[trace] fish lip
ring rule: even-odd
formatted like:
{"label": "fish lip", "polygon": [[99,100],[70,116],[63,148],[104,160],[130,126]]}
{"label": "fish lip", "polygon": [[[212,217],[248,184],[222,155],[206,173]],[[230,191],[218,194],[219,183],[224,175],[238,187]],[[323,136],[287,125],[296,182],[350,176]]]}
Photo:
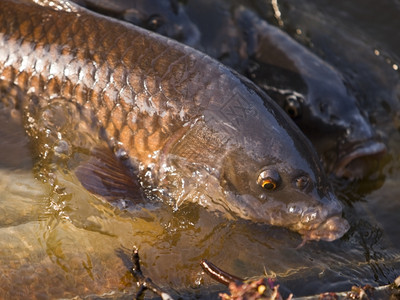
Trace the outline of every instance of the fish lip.
{"label": "fish lip", "polygon": [[307,241],[312,240],[316,240],[333,241],[341,238],[350,228],[349,222],[340,215],[335,215],[326,219],[324,222],[320,223],[315,227],[313,229],[305,230],[299,233],[303,235],[303,241],[302,245]]}
{"label": "fish lip", "polygon": [[360,176],[355,176],[361,174],[354,174],[351,170],[347,168],[351,163],[360,158],[365,157],[373,157],[378,160],[386,153],[387,149],[385,145],[381,142],[370,140],[369,141],[361,142],[355,144],[347,150],[340,151],[347,154],[343,156],[339,156],[337,161],[336,166],[333,171],[336,176],[341,177],[345,177],[351,179],[355,179],[355,177],[363,177],[367,174],[363,174]]}

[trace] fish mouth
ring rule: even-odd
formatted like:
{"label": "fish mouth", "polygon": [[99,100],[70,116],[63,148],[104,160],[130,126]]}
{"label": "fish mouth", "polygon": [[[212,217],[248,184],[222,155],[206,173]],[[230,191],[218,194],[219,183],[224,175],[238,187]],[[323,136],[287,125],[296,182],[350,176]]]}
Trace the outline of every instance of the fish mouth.
{"label": "fish mouth", "polygon": [[335,176],[351,179],[358,179],[366,177],[371,174],[375,172],[379,169],[379,162],[387,150],[385,145],[383,143],[375,141],[369,141],[367,142],[359,143],[354,146],[349,150],[345,151],[340,151],[348,154],[341,157],[339,155],[338,161],[334,170]]}
{"label": "fish mouth", "polygon": [[320,240],[329,241],[333,241],[338,239],[342,237],[350,228],[350,226],[347,220],[338,215],[336,215],[329,218],[323,222],[319,224],[316,228],[299,233],[303,235],[303,241],[298,247],[303,246],[306,242],[310,240],[314,240],[318,241]]}

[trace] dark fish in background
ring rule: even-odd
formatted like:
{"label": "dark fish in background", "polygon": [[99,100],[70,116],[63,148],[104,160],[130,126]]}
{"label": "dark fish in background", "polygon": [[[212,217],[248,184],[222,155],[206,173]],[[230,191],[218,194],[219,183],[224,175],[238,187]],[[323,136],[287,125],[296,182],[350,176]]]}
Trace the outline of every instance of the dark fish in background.
{"label": "dark fish in background", "polygon": [[111,200],[115,198],[127,198],[137,204],[144,202],[155,196],[177,208],[184,202],[194,202],[207,208],[227,215],[288,228],[301,234],[305,240],[334,240],[341,237],[349,228],[348,222],[341,217],[342,209],[329,184],[312,145],[287,115],[254,84],[200,52],[154,33],[129,24],[96,14],[67,1],[24,1],[6,0],[0,2],[0,89],[5,93],[17,90],[15,108],[20,110],[26,131],[30,138],[40,174],[44,179],[56,167],[73,168],[82,185],[92,192]]}
{"label": "dark fish in background", "polygon": [[190,46],[194,46],[199,43],[200,33],[196,25],[192,23],[185,11],[181,3],[176,0],[136,0],[132,1],[120,0],[72,0],[80,5],[97,12],[106,15],[126,21],[141,27],[158,33],[162,35],[167,36]]}
{"label": "dark fish in background", "polygon": [[[399,56],[400,40],[397,29],[400,23],[398,18],[399,6],[395,1],[387,0],[380,2],[380,6],[374,7],[374,2],[367,2],[353,3],[354,6],[339,2],[337,6],[328,8],[325,2],[319,2],[319,11],[315,3],[285,0],[280,2],[285,20],[284,26],[289,30],[294,27],[299,28],[308,34],[297,35],[298,39],[305,43],[311,43],[314,50],[321,54],[327,60],[344,74],[347,86],[356,96],[357,100],[364,111],[366,111],[371,122],[379,128],[390,126],[399,127],[399,99],[400,91],[399,68]],[[317,10],[319,14],[314,18],[309,17]],[[388,135],[387,129],[380,133],[384,137]],[[391,148],[390,141],[387,141],[388,148]]]}
{"label": "dark fish in background", "polygon": [[312,53],[281,30],[257,18],[257,14],[241,7],[236,10],[237,22],[242,23],[241,28],[249,28],[248,24],[252,24],[250,33],[245,30],[244,36],[250,37],[253,33],[253,41],[249,44],[256,45],[249,59],[250,68],[246,71],[255,83],[261,87],[292,117],[295,122],[310,139],[326,165],[326,169],[340,177],[353,178],[362,178],[375,171],[378,161],[387,150],[369,121],[366,113],[359,108],[357,100],[349,91],[345,85],[342,75],[330,65]]}
{"label": "dark fish in background", "polygon": [[[270,95],[294,120],[312,142],[325,165],[326,170],[339,176],[352,179],[366,177],[376,171],[379,160],[386,151],[386,147],[380,140],[364,112],[359,109],[357,100],[348,90],[340,73],[277,27],[270,25],[249,9],[239,5],[240,1],[190,1],[187,8],[190,19],[180,4],[179,12],[182,17],[177,24],[185,28],[196,28],[195,23],[201,31],[200,43],[189,44],[194,46],[250,78]],[[164,8],[169,5],[174,7],[174,1],[151,1],[143,5],[142,1],[132,1],[120,0],[112,2],[115,7],[111,8],[110,0],[85,0],[95,10],[122,19],[151,30],[153,30],[137,18],[129,20],[122,16],[113,15],[113,11],[127,11],[134,6],[139,15],[151,15],[153,11],[158,10],[158,16],[167,21],[168,27],[173,27],[176,21],[170,17],[172,11]],[[185,39],[176,38],[175,34],[155,29],[155,31],[185,43]],[[194,36],[198,42],[198,29]],[[207,18],[199,17],[207,14]]]}
{"label": "dark fish in background", "polygon": [[[339,176],[353,179],[365,177],[376,171],[377,163],[386,151],[386,147],[368,120],[365,112],[359,108],[357,100],[348,90],[341,74],[335,69],[277,27],[269,24],[250,9],[240,5],[240,1],[236,1],[236,7],[232,2],[203,0],[189,3],[187,12],[198,26],[202,34],[201,45],[202,50],[248,77],[268,93],[293,119],[311,141],[322,159],[328,172],[332,172]],[[195,18],[199,9],[212,11],[207,19]],[[213,24],[212,29],[209,24]]]}

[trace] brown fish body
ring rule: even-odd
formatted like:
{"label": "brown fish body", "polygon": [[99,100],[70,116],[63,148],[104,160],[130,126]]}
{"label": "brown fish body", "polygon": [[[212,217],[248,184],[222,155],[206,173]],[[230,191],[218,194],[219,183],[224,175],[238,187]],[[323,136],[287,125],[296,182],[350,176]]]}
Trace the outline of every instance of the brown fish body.
{"label": "brown fish body", "polygon": [[[2,79],[2,85],[12,83],[20,88],[22,94],[39,95],[43,102],[25,104],[30,110],[45,106],[53,99],[66,98],[80,106],[96,111],[95,118],[104,126],[108,136],[124,144],[126,149],[135,154],[140,161],[146,161],[148,153],[161,149],[168,137],[194,115],[201,114],[208,103],[202,103],[207,97],[200,97],[199,102],[193,101],[188,106],[184,99],[197,99],[198,87],[190,88],[190,82],[201,81],[205,88],[213,88],[218,80],[218,76],[215,72],[208,78],[202,73],[199,54],[194,57],[191,53],[175,47],[167,42],[158,43],[158,38],[148,38],[149,33],[138,29],[134,31],[120,23],[107,23],[98,21],[90,15],[77,16],[73,13],[58,11],[45,7],[33,9],[36,4],[15,4],[11,2],[2,4],[2,43],[7,43],[8,53],[2,50]],[[162,84],[168,77],[169,85]],[[170,87],[181,87],[174,90]]]}
{"label": "brown fish body", "polygon": [[[107,136],[112,143],[111,147],[118,147],[117,143],[122,144],[129,157],[133,157],[147,165],[155,161],[148,155],[162,150],[168,142],[182,136],[187,128],[206,115],[210,118],[220,110],[222,106],[229,109],[229,99],[241,94],[240,89],[246,93],[247,87],[229,71],[207,56],[150,32],[118,22],[107,22],[106,18],[97,18],[88,12],[72,13],[66,9],[57,10],[47,7],[39,7],[29,1],[20,1],[16,4],[6,1],[2,6],[2,42],[7,51],[2,51],[1,83],[4,90],[9,89],[9,85],[18,87],[20,95],[28,95],[22,105],[28,114],[34,113],[54,102],[66,100],[75,104],[82,110],[87,109],[94,113],[93,120],[104,127]],[[246,118],[246,113],[235,116],[234,110],[224,121],[230,123],[240,123],[240,118]],[[255,109],[254,103],[250,103],[244,109],[250,112]],[[71,10],[80,9],[71,4]],[[261,102],[256,104],[262,106]]]}
{"label": "brown fish body", "polygon": [[[96,15],[65,1],[40,2],[6,0],[0,2],[0,93],[15,95],[15,107],[22,111],[26,131],[35,145],[39,160],[70,158],[82,148],[97,147],[96,134],[103,137],[118,159],[116,165],[100,152],[94,164],[84,169],[96,175],[99,182],[104,182],[103,177],[111,178],[101,167],[107,165],[111,171],[122,166],[121,159],[128,161],[140,178],[143,187],[158,188],[178,205],[189,198],[213,210],[220,210],[243,218],[290,228],[312,239],[332,240],[340,237],[348,230],[348,223],[340,217],[341,206],[333,194],[319,163],[319,159],[309,142],[276,105],[253,85],[209,57],[181,44],[133,26]],[[96,182],[83,178],[82,182],[85,187],[96,192]]]}

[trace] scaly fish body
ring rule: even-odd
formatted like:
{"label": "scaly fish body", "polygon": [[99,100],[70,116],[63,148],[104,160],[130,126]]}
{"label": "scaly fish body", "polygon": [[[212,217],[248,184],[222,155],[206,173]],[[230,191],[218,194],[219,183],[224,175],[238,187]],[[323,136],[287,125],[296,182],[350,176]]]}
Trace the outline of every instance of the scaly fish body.
{"label": "scaly fish body", "polygon": [[[319,163],[318,158],[310,143],[285,114],[262,92],[251,83],[207,56],[188,47],[148,31],[95,14],[66,1],[22,1],[6,0],[0,2],[0,92],[15,96],[15,106],[22,111],[25,127],[40,160],[63,157],[69,159],[82,148],[92,152],[95,159],[86,166],[77,168],[77,176],[87,189],[96,193],[96,185],[114,182],[120,191],[127,182],[107,173],[104,169],[111,171],[129,165],[128,173],[137,174],[141,182],[140,187],[152,191],[157,190],[159,196],[177,206],[186,201],[194,201],[211,209],[247,219],[285,227],[298,232],[310,239],[333,240],[342,236],[348,229],[348,223],[340,217],[341,206],[333,194]],[[116,163],[96,148],[96,133],[112,149]]]}

